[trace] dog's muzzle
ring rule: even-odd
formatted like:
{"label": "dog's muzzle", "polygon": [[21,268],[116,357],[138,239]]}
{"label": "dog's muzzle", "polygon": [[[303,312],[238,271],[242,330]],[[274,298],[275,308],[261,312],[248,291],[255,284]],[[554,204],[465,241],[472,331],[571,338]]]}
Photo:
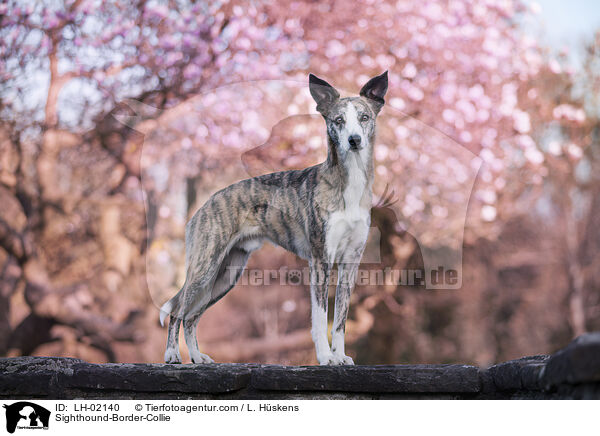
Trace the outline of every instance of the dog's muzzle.
{"label": "dog's muzzle", "polygon": [[353,135],[348,138],[348,140],[350,145],[350,149],[354,151],[358,151],[362,148],[361,143],[361,137],[358,135]]}

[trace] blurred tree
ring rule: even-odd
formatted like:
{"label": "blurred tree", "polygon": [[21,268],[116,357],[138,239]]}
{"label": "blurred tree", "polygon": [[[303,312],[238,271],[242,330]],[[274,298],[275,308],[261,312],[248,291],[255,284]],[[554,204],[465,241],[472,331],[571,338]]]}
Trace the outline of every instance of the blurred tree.
{"label": "blurred tree", "polygon": [[[2,354],[9,348],[28,354],[45,342],[55,340],[50,328],[57,323],[74,329],[76,337],[103,351],[110,360],[116,359],[110,341],[138,339],[130,322],[135,318],[135,304],[123,305],[109,295],[129,285],[126,281],[145,246],[143,219],[125,229],[121,227],[129,214],[143,211],[139,193],[139,135],[113,118],[123,98],[130,97],[159,109],[174,104],[194,92],[229,81],[267,76],[277,70],[277,52],[288,50],[285,33],[279,31],[277,39],[267,36],[273,30],[269,18],[252,5],[178,1],[168,5],[151,1],[117,1],[9,2],[0,5],[0,118],[2,122],[2,195],[7,205],[0,218],[0,239],[4,267],[3,280],[15,276],[19,279],[5,282],[3,310],[9,319],[9,300],[21,283],[30,312],[13,328],[4,323],[2,335]],[[113,317],[95,315],[115,310]],[[103,271],[97,281],[93,270]],[[130,199],[137,200],[132,210]]]}
{"label": "blurred tree", "polygon": [[[600,84],[597,65],[600,61],[600,33],[596,33],[595,40],[587,44],[585,61],[582,71],[572,79],[564,75],[547,80],[548,86],[544,88],[541,98],[557,103],[552,112],[552,120],[539,130],[545,135],[545,145],[552,152],[545,192],[554,206],[552,212],[559,241],[560,259],[567,277],[569,317],[570,326],[575,336],[599,326],[598,320],[600,312],[600,240],[598,230],[600,223],[600,134],[598,98],[600,94]],[[585,107],[587,114],[585,118],[580,113],[579,107]]]}
{"label": "blurred tree", "polygon": [[[278,2],[110,1],[76,1],[7,2],[0,5],[0,201],[0,257],[2,277],[0,296],[0,352],[31,353],[53,341],[55,353],[71,353],[70,340],[102,350],[105,359],[160,359],[156,314],[145,284],[156,274],[165,297],[178,286],[183,222],[216,188],[247,175],[314,164],[323,152],[323,127],[305,87],[307,70],[323,76],[342,90],[353,92],[370,76],[390,69],[390,89],[376,147],[376,193],[391,185],[398,202],[384,202],[372,211],[381,236],[382,262],[368,268],[422,268],[422,251],[461,252],[465,227],[463,289],[452,293],[374,284],[356,289],[347,333],[361,362],[467,360],[483,364],[528,353],[539,343],[542,352],[564,344],[572,335],[599,324],[597,291],[597,156],[598,43],[591,44],[585,77],[577,79],[517,26],[530,12],[521,0],[448,1],[366,0],[353,3],[285,1]],[[275,285],[228,298],[214,309],[213,328],[204,333],[205,342],[223,340],[224,320],[236,319],[227,328],[242,344],[254,337],[250,354],[225,346],[222,358],[280,359],[298,364],[311,357],[303,294],[295,291],[282,303]],[[277,266],[295,261],[257,255],[252,267]],[[139,340],[135,332],[146,331],[146,347],[115,344]],[[571,90],[582,84],[593,88],[576,97]],[[249,80],[286,79],[283,86]],[[148,272],[144,257],[147,244],[150,248]],[[244,316],[224,316],[228,310]]]}

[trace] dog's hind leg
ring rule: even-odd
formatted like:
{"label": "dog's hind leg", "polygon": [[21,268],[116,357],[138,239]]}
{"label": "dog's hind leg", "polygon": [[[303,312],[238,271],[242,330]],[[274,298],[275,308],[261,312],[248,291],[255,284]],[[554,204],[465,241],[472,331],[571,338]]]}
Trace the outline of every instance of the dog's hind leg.
{"label": "dog's hind leg", "polygon": [[230,251],[221,264],[218,274],[215,280],[211,294],[211,298],[206,308],[210,307],[222,298],[235,286],[242,274],[252,250],[248,250],[247,247],[241,246],[235,246]]}
{"label": "dog's hind leg", "polygon": [[181,363],[181,358],[179,350],[179,331],[181,319],[171,315],[168,328],[167,343],[166,349],[164,357],[166,363],[174,363],[176,364]]}
{"label": "dog's hind leg", "polygon": [[232,289],[240,278],[251,252],[247,247],[233,247],[224,259],[220,266],[218,274],[214,281],[210,295],[210,299],[207,300],[204,292],[200,293],[201,299],[193,304],[194,310],[190,314],[186,316],[183,322],[185,340],[193,363],[210,363],[214,361],[207,355],[200,352],[197,343],[197,325],[200,318],[206,309],[216,303]]}
{"label": "dog's hind leg", "polygon": [[162,326],[167,316],[169,316],[169,322],[166,348],[164,356],[165,363],[181,363],[181,358],[179,350],[179,332],[181,321],[181,297],[185,294],[186,286],[184,283],[183,288],[174,296],[163,305],[160,310],[160,322]]}

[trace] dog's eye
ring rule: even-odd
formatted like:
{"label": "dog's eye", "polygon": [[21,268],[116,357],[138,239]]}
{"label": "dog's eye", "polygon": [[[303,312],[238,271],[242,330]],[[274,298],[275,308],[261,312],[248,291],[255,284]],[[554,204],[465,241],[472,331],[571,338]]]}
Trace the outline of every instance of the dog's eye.
{"label": "dog's eye", "polygon": [[365,114],[364,114],[360,117],[360,121],[363,122],[365,122],[369,120],[369,116]]}
{"label": "dog's eye", "polygon": [[336,118],[335,121],[336,124],[341,125],[344,123],[344,120],[342,116],[340,116]]}

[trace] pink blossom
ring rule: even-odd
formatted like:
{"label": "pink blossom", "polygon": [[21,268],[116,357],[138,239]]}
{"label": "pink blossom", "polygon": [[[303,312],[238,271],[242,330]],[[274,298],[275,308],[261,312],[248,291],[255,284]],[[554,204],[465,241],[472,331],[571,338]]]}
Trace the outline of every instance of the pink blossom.
{"label": "pink blossom", "polygon": [[456,119],[456,115],[454,111],[450,109],[447,108],[443,110],[442,115],[443,119],[448,123],[453,123]]}
{"label": "pink blossom", "polygon": [[470,143],[472,140],[472,136],[470,132],[465,130],[460,133],[459,138],[463,143]]}
{"label": "pink blossom", "polygon": [[544,160],[544,155],[536,148],[532,147],[528,147],[525,151],[524,154],[527,160],[531,162],[533,164],[537,165],[541,164]]}
{"label": "pink blossom", "polygon": [[389,104],[396,109],[401,110],[405,109],[406,105],[403,99],[396,97],[390,99]]}
{"label": "pink blossom", "polygon": [[583,151],[580,146],[574,143],[569,143],[567,146],[567,151],[570,156],[575,159],[580,159],[583,155]]}
{"label": "pink blossom", "polygon": [[562,150],[561,145],[558,141],[554,140],[548,143],[548,152],[556,156],[558,156],[562,154]]}
{"label": "pink blossom", "polygon": [[476,117],[478,122],[483,123],[489,120],[490,114],[488,110],[484,109],[481,109],[477,111],[477,115]]}
{"label": "pink blossom", "polygon": [[401,140],[404,139],[408,138],[409,134],[409,130],[404,126],[399,126],[394,129],[394,132],[397,138]]}
{"label": "pink blossom", "polygon": [[555,59],[554,58],[550,60],[548,65],[550,69],[553,73],[558,74],[562,72],[562,69],[559,63],[559,62]]}
{"label": "pink blossom", "polygon": [[476,117],[476,110],[473,104],[468,101],[464,99],[459,99],[456,104],[456,108],[461,111],[464,116],[465,121],[470,122],[475,121]]}
{"label": "pink blossom", "polygon": [[532,148],[535,147],[535,143],[533,139],[528,135],[519,135],[517,138],[518,144],[524,149]]}
{"label": "pink blossom", "polygon": [[145,14],[150,17],[155,17],[161,19],[167,18],[169,13],[169,10],[167,6],[163,4],[161,4],[155,3],[145,7]]}
{"label": "pink blossom", "polygon": [[410,86],[407,91],[408,97],[413,100],[416,101],[421,101],[424,97],[424,92],[419,88],[415,86]]}
{"label": "pink blossom", "polygon": [[417,75],[417,70],[415,66],[412,62],[408,62],[404,67],[402,71],[402,75],[407,78],[413,78]]}
{"label": "pink blossom", "polygon": [[489,204],[493,204],[497,199],[496,193],[494,190],[490,189],[481,189],[476,192],[476,197],[484,202]]}
{"label": "pink blossom", "polygon": [[389,152],[388,147],[382,144],[379,144],[375,146],[375,157],[378,161],[382,161],[386,159],[388,156]]}
{"label": "pink blossom", "polygon": [[581,122],[585,121],[585,112],[580,108],[576,108],[569,104],[561,104],[553,109],[553,115],[555,119],[565,119],[570,121],[574,121]]}
{"label": "pink blossom", "polygon": [[444,103],[449,104],[453,102],[455,97],[456,91],[456,85],[453,83],[446,83],[440,87],[440,97]]}
{"label": "pink blossom", "polygon": [[497,211],[495,207],[490,205],[484,205],[481,209],[481,218],[485,221],[490,222],[495,220],[497,215]]}
{"label": "pink blossom", "polygon": [[468,93],[469,98],[474,101],[478,101],[480,99],[484,96],[484,90],[482,85],[478,83],[478,84],[475,85],[469,88]]}
{"label": "pink blossom", "polygon": [[325,53],[327,57],[332,58],[344,55],[346,52],[346,46],[339,41],[335,39],[330,41],[328,45]]}
{"label": "pink blossom", "polygon": [[529,114],[525,112],[518,109],[515,109],[512,114],[514,123],[513,126],[516,131],[520,133],[526,133],[530,132],[531,128],[531,124]]}
{"label": "pink blossom", "polygon": [[493,152],[489,149],[487,148],[483,148],[480,153],[479,155],[484,161],[488,163],[492,162],[495,158],[495,156]]}

